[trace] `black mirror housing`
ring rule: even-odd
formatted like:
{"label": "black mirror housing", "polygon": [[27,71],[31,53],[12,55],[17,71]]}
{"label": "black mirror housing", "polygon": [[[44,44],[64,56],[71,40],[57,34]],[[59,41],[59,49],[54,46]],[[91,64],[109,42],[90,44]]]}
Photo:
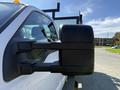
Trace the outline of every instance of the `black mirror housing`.
{"label": "black mirror housing", "polygon": [[92,74],[94,71],[94,36],[92,27],[87,25],[63,25],[60,29],[60,38],[61,42],[57,43],[58,42],[46,43],[37,43],[34,41],[28,41],[18,42],[17,45],[18,50],[16,51],[19,53],[25,52],[29,51],[28,52],[33,49],[50,49],[59,50],[59,61],[54,63],[50,63],[28,62],[20,62],[20,70],[25,74],[29,74],[35,71],[49,71],[55,73],[61,73],[65,75],[81,75]]}
{"label": "black mirror housing", "polygon": [[74,75],[79,74],[77,75],[84,74],[91,74],[94,70],[94,37],[93,30],[91,26],[83,25],[64,25],[61,27],[60,34],[60,39],[62,43],[66,44],[70,45],[68,44],[73,44],[73,48],[75,45],[76,49],[68,50],[64,50],[64,49],[59,51],[60,64],[64,67],[65,71],[65,72],[62,73],[65,74],[76,74]]}

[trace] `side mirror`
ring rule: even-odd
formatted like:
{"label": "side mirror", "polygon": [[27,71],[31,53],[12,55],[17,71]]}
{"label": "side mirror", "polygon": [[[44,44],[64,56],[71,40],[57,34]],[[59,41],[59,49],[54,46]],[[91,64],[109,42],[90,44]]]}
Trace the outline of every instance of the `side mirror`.
{"label": "side mirror", "polygon": [[[60,64],[65,67],[65,71],[62,73],[67,74],[91,74],[94,70],[94,37],[92,28],[90,26],[82,25],[65,25],[61,27],[60,35],[60,39],[62,43],[67,44],[69,47],[69,44],[72,44],[71,49],[68,50],[66,50],[64,49],[59,51],[60,53]],[[75,48],[76,49],[72,49],[74,46]]]}
{"label": "side mirror", "polygon": [[65,75],[81,75],[92,74],[94,70],[94,36],[92,27],[87,25],[63,25],[60,29],[60,38],[61,42],[57,43],[58,42],[50,43],[38,43],[34,41],[27,41],[17,42],[17,52],[19,52],[20,53],[29,51],[33,49],[52,49],[59,50],[59,61],[54,63],[50,63],[28,62],[22,61],[18,63],[20,68],[21,73],[25,74],[29,74],[36,71],[49,71],[55,73],[61,73]]}

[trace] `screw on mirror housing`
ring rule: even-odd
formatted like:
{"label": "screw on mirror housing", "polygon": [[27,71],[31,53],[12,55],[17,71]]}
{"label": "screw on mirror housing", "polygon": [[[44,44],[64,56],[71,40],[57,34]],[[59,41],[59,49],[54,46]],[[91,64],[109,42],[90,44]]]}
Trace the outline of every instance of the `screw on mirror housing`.
{"label": "screw on mirror housing", "polygon": [[45,43],[39,43],[32,41],[26,41],[18,42],[17,44],[18,49],[17,52],[20,53],[29,51],[35,49],[46,49],[59,50],[59,61],[54,63],[47,63],[31,62],[27,62],[23,61],[19,63],[21,72],[24,74],[29,73],[29,74],[36,71],[49,71],[55,73],[61,73],[65,75],[84,75],[93,73],[94,69],[94,36],[92,27],[87,25],[63,25],[60,29],[60,38],[61,42]]}

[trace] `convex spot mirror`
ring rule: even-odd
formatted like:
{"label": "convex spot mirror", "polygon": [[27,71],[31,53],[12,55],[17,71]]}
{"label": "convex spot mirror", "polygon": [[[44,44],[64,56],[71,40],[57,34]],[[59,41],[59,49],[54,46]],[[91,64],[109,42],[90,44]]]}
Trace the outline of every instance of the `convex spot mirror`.
{"label": "convex spot mirror", "polygon": [[64,25],[60,28],[59,37],[60,35],[60,40],[61,42],[42,43],[38,43],[34,41],[27,41],[17,42],[17,51],[20,53],[29,51],[33,49],[50,49],[59,50],[59,61],[54,63],[45,63],[39,64],[39,62],[34,63],[34,64],[30,62],[23,62],[19,63],[21,72],[24,74],[25,73],[31,73],[37,71],[49,71],[55,73],[61,73],[65,75],[82,75],[89,74],[93,73],[94,69],[94,36],[92,27],[87,25]]}

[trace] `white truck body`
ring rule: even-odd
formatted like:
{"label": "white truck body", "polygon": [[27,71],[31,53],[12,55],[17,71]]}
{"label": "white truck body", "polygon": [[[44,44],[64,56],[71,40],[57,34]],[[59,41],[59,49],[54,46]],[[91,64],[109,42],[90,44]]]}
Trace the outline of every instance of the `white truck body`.
{"label": "white truck body", "polygon": [[[36,72],[30,75],[22,75],[8,82],[6,82],[3,78],[3,57],[5,50],[6,47],[8,43],[14,34],[18,29],[23,22],[24,22],[27,17],[31,12],[32,11],[37,11],[43,13],[40,10],[34,7],[30,6],[28,6],[6,27],[4,31],[0,33],[0,90],[62,90],[64,84],[66,79],[66,76],[65,76],[61,74],[52,73],[48,72]],[[45,62],[50,62],[57,61],[58,59],[58,52],[54,52],[54,53],[49,54],[46,59]]]}

